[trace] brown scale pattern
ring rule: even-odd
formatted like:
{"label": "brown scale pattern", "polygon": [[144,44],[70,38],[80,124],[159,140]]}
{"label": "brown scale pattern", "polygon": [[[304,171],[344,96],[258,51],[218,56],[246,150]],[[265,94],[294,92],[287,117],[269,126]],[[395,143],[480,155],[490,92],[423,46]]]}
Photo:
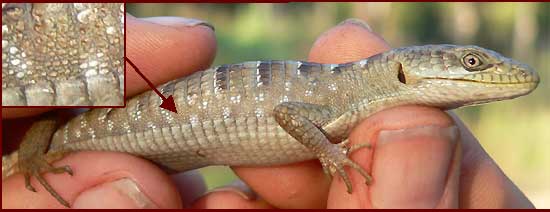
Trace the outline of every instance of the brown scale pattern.
{"label": "brown scale pattern", "polygon": [[32,4],[16,3],[2,4],[3,15],[2,20],[2,106],[72,106],[76,105],[113,106],[123,105],[123,58],[124,52],[123,25],[124,9],[122,3],[96,3],[36,3]]}

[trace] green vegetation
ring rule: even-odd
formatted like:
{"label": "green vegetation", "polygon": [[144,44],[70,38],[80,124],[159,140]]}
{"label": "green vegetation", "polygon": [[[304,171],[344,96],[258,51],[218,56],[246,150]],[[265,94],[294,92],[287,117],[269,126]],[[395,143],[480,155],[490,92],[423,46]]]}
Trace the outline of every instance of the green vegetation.
{"label": "green vegetation", "polygon": [[[215,26],[218,40],[218,55],[214,65],[264,59],[305,59],[311,45],[317,36],[332,26],[350,17],[360,18],[366,21],[394,47],[435,43],[472,44],[492,49],[530,65],[536,69],[542,78],[539,88],[531,95],[510,101],[461,109],[456,111],[507,175],[527,194],[537,207],[550,207],[550,117],[550,9],[550,3],[293,3],[289,4],[128,4],[127,11],[137,17],[150,16],[181,16],[206,20]],[[210,187],[218,186],[235,178],[225,169],[222,176],[214,167],[202,170]]]}

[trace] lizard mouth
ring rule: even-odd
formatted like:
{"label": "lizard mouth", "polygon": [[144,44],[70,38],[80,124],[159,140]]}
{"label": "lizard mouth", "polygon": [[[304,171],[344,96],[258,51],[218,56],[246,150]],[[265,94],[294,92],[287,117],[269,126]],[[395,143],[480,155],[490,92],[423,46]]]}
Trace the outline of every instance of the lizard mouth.
{"label": "lizard mouth", "polygon": [[530,76],[531,80],[526,79],[522,80],[520,80],[520,78],[516,76],[504,75],[497,75],[497,76],[490,77],[492,78],[486,80],[482,79],[470,79],[466,78],[444,77],[428,77],[423,79],[434,80],[459,81],[460,82],[481,83],[483,84],[504,85],[523,85],[538,84],[539,80],[538,81],[538,76]]}

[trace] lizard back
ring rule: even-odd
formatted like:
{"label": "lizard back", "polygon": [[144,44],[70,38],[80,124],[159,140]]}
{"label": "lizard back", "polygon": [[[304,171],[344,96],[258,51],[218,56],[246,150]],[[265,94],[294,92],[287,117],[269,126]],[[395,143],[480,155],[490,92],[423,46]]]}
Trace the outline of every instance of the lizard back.
{"label": "lizard back", "polygon": [[159,87],[159,91],[165,96],[173,95],[178,110],[178,114],[159,108],[162,99],[151,90],[129,100],[125,109],[97,109],[81,115],[72,120],[55,133],[53,140],[52,149],[91,150],[112,150],[128,152],[146,157],[174,169],[181,170],[216,164],[245,165],[277,164],[314,158],[306,148],[286,133],[273,118],[272,113],[275,106],[283,102],[293,101],[327,105],[345,110],[352,102],[357,101],[358,96],[341,94],[340,90],[358,90],[362,83],[356,72],[360,65],[360,62],[336,65],[312,63],[297,61],[256,61],[230,65],[225,65],[194,73],[190,76],[169,82]]}

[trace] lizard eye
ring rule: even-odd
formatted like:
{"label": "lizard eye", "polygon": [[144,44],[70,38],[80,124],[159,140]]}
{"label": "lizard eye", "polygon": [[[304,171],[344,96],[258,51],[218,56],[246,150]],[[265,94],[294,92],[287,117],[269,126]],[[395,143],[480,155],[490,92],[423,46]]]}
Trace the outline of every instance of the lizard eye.
{"label": "lizard eye", "polygon": [[472,70],[482,65],[483,64],[481,58],[478,56],[474,54],[471,53],[464,56],[462,62],[465,68],[469,70],[470,71],[474,71],[476,70]]}

